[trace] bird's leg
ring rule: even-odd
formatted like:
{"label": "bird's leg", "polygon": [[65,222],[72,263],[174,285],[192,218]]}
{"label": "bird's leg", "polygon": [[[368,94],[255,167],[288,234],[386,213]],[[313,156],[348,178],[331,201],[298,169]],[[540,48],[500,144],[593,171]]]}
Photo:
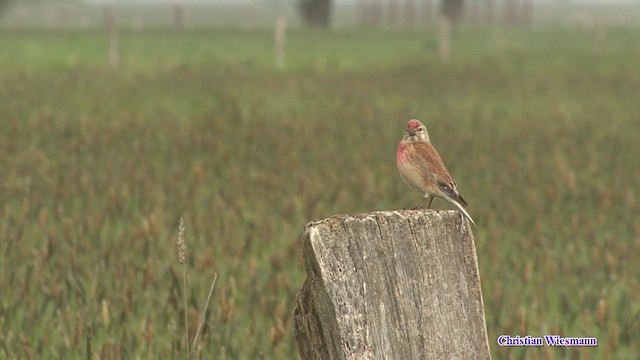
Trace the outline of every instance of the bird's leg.
{"label": "bird's leg", "polygon": [[[433,202],[433,197],[427,194],[426,193],[424,198],[425,200],[428,199],[430,200],[427,209],[429,209],[431,205],[432,200]],[[424,208],[420,206],[421,201],[411,210],[421,209],[425,209]]]}
{"label": "bird's leg", "polygon": [[410,210],[412,210],[425,209],[421,206],[419,205],[423,202],[421,201],[419,202],[417,203],[419,204],[415,204],[417,205]]}

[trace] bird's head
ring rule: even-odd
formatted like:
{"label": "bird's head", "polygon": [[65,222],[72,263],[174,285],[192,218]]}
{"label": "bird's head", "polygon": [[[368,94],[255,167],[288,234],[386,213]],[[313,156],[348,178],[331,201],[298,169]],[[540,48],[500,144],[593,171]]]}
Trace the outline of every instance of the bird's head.
{"label": "bird's head", "polygon": [[411,142],[430,142],[429,136],[426,128],[419,120],[411,119],[407,124],[407,128],[403,140]]}

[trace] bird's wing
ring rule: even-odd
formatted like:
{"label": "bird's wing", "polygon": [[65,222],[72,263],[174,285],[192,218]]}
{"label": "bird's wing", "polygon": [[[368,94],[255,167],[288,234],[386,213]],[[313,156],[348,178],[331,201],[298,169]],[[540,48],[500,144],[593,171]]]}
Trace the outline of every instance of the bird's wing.
{"label": "bird's wing", "polygon": [[458,192],[454,181],[445,166],[439,154],[431,143],[421,142],[413,144],[415,150],[414,155],[417,162],[421,163],[421,167],[425,169],[442,191],[453,199],[461,203],[462,205],[467,206],[467,203]]}

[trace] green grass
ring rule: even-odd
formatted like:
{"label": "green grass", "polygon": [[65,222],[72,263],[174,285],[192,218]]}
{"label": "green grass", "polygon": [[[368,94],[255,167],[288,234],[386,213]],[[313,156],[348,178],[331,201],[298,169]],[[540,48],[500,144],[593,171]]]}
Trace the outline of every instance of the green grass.
{"label": "green grass", "polygon": [[[184,355],[181,285],[175,238],[180,216],[185,217],[191,335],[215,271],[219,274],[205,330],[200,340],[206,359],[287,359],[297,357],[291,322],[295,293],[305,279],[299,241],[305,222],[337,214],[414,207],[417,196],[403,184],[395,168],[395,148],[409,117],[423,119],[479,226],[475,231],[490,344],[495,359],[631,359],[640,352],[637,340],[640,333],[639,201],[640,165],[640,84],[638,30],[609,29],[603,49],[594,52],[592,33],[558,29],[510,32],[461,30],[455,33],[451,64],[441,64],[434,53],[435,41],[432,33],[366,32],[335,33],[297,32],[288,37],[287,70],[273,70],[270,33],[229,32],[122,34],[122,66],[117,70],[107,68],[103,34],[67,33],[60,34],[0,33],[0,238],[0,353],[2,358],[85,358],[88,332],[94,356],[134,358],[178,358]],[[599,348],[502,349],[494,342],[500,334],[541,336],[545,334],[598,337]]]}

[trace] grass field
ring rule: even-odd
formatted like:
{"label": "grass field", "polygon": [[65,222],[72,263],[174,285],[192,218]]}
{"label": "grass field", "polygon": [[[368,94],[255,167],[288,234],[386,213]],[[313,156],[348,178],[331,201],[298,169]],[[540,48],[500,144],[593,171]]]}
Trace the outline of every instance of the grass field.
{"label": "grass field", "polygon": [[[0,327],[0,359],[86,358],[89,345],[94,358],[165,359],[185,357],[181,273],[176,254],[176,235],[181,215],[186,225],[189,319],[192,337],[214,272],[219,274],[201,343],[203,359],[296,359],[291,317],[295,293],[305,278],[299,239],[306,222],[338,214],[413,207],[418,196],[402,183],[395,166],[395,148],[410,117],[423,119],[479,226],[475,232],[490,343],[495,359],[636,359],[640,351],[640,218],[640,61],[639,30],[608,29],[603,49],[593,51],[593,32],[559,30],[456,31],[451,64],[438,62],[433,34],[388,32],[294,33],[288,38],[287,70],[279,72],[272,67],[271,33],[230,32],[122,34],[122,64],[117,70],[106,67],[106,39],[99,33],[0,33]],[[599,338],[598,348],[504,349],[495,344],[500,334]]]}

